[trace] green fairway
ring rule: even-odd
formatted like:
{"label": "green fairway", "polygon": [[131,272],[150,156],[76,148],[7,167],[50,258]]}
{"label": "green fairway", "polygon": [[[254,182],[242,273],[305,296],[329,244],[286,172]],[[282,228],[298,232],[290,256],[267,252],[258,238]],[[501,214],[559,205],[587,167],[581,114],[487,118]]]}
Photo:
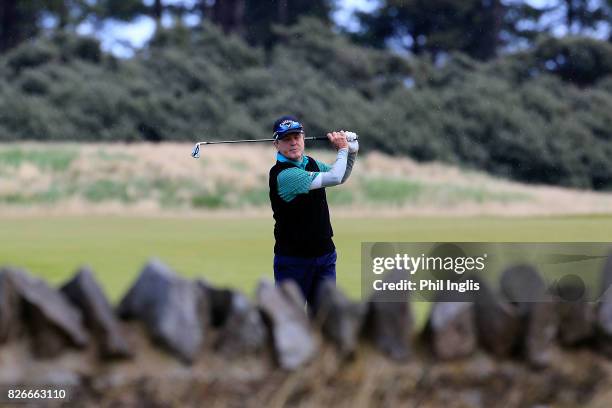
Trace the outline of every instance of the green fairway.
{"label": "green fairway", "polygon": [[[115,301],[123,294],[149,257],[158,257],[186,277],[201,276],[217,285],[227,285],[252,294],[258,281],[263,277],[272,278],[273,221],[266,218],[146,218],[96,216],[92,217],[42,217],[0,218],[0,265],[12,265],[22,267],[54,284],[60,284],[71,276],[80,265],[87,264],[93,268],[108,295]],[[612,241],[612,216],[598,217],[476,218],[334,218],[335,241],[338,248],[338,284],[352,297],[360,297],[360,243],[368,241],[516,241],[520,242],[539,241]]]}

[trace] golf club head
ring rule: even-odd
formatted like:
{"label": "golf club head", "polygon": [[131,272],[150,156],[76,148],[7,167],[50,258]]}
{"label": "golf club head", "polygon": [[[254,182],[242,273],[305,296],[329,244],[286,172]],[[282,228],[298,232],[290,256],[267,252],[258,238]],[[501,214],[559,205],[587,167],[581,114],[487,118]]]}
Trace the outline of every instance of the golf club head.
{"label": "golf club head", "polygon": [[196,144],[192,151],[191,156],[194,158],[200,158],[200,149],[199,144]]}

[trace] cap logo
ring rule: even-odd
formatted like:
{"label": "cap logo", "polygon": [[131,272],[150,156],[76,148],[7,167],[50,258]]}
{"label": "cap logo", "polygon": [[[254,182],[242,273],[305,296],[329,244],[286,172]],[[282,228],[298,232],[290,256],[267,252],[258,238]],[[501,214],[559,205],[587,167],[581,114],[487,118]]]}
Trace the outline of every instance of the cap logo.
{"label": "cap logo", "polygon": [[279,124],[277,129],[274,133],[275,138],[278,138],[279,135],[286,132],[290,130],[295,130],[302,131],[302,126],[299,122],[292,120],[288,119],[283,121]]}

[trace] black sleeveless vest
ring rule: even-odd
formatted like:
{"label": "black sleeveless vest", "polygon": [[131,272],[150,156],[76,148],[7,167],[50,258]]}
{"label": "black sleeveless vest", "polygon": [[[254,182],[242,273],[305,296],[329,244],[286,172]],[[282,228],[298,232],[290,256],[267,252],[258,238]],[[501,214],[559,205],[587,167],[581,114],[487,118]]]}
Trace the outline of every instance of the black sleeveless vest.
{"label": "black sleeveless vest", "polygon": [[[330,221],[329,212],[324,188],[311,190],[306,194],[299,194],[289,202],[285,202],[278,194],[277,176],[282,170],[296,166],[290,163],[277,161],[275,165],[270,169],[269,178],[269,195],[275,221],[274,231],[275,241],[274,254],[281,255],[303,257],[316,257],[332,252],[335,248],[332,238],[333,232]],[[311,172],[321,171],[313,158],[309,157],[305,170]]]}

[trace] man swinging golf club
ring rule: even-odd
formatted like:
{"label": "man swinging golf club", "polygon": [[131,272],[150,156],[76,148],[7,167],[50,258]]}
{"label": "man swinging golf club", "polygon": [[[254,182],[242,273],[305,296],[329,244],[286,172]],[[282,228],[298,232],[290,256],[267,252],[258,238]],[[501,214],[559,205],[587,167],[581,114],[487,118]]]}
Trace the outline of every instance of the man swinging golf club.
{"label": "man swinging golf club", "polygon": [[332,238],[333,234],[325,192],[325,188],[342,184],[349,178],[359,147],[357,139],[347,142],[347,134],[354,137],[354,134],[342,131],[328,133],[327,137],[337,151],[337,155],[334,165],[330,166],[304,154],[304,143],[305,133],[302,124],[293,116],[283,116],[274,122],[273,129],[274,145],[277,149],[276,162],[269,172],[270,199],[275,220],[274,233],[275,238],[274,255],[274,276],[277,284],[288,279],[295,281],[301,290],[311,311],[315,309],[316,296],[322,282],[327,279],[336,280],[336,260],[337,256]]}

